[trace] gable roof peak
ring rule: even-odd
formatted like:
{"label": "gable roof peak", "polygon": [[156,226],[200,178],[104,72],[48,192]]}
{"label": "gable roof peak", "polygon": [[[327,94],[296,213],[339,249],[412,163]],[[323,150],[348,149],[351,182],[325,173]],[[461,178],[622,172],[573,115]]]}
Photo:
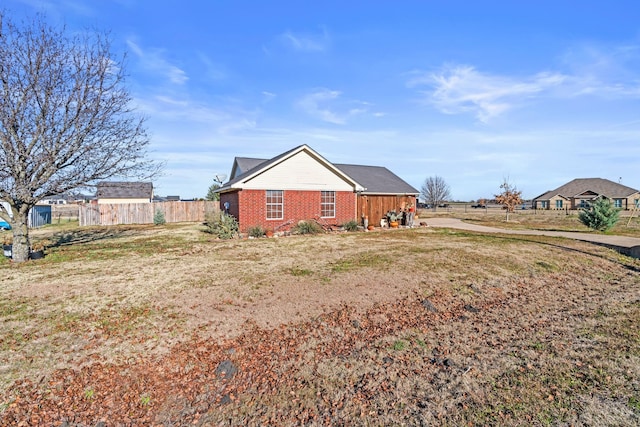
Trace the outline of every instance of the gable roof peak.
{"label": "gable roof peak", "polygon": [[[262,159],[252,159],[254,165],[248,170],[239,170],[238,159],[250,159],[236,157],[232,171],[232,178],[220,188],[216,192],[222,192],[234,188],[238,188],[258,175],[296,155],[301,152],[305,152],[321,164],[326,168],[331,170],[337,175],[354,187],[358,191],[363,191],[362,186],[350,176],[346,174],[306,144],[302,144],[276,156],[268,160],[260,161]],[[251,160],[245,163],[250,163]]]}

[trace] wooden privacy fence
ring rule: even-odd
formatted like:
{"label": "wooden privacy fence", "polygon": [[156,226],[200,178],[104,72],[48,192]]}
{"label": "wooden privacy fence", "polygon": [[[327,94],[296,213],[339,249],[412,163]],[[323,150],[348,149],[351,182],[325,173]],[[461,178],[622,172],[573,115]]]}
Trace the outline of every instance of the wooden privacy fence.
{"label": "wooden privacy fence", "polygon": [[114,204],[89,204],[80,206],[79,213],[79,226],[131,224],[153,224],[156,212],[163,212],[166,223],[189,222],[201,222],[205,220],[205,213],[219,211],[219,202],[209,201],[191,201],[187,202],[132,203]]}

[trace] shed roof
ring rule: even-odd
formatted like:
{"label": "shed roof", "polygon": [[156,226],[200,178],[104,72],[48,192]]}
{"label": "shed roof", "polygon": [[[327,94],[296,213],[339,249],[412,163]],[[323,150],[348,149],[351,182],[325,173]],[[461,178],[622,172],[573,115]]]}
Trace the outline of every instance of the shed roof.
{"label": "shed roof", "polygon": [[100,182],[97,186],[96,198],[100,198],[127,199],[152,198],[153,194],[153,184],[150,182]]}

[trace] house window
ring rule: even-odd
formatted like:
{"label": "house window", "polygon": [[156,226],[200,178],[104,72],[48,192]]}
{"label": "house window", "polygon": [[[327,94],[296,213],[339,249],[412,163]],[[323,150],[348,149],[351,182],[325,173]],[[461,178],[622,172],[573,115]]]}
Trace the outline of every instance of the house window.
{"label": "house window", "polygon": [[580,208],[587,208],[589,207],[589,203],[586,200],[582,199],[580,201]]}
{"label": "house window", "polygon": [[321,191],[321,217],[326,218],[331,218],[335,217],[335,191]]}
{"label": "house window", "polygon": [[622,199],[614,199],[614,207],[617,208],[622,208]]}
{"label": "house window", "polygon": [[634,202],[635,207],[638,208],[640,207],[640,199],[635,199]]}
{"label": "house window", "polygon": [[562,209],[563,207],[563,201],[561,200],[556,200],[555,205],[556,209]]}
{"label": "house window", "polygon": [[283,219],[283,190],[266,190],[266,219]]}
{"label": "house window", "polygon": [[546,209],[547,207],[547,201],[541,201],[540,204],[541,202],[541,207],[542,209]]}

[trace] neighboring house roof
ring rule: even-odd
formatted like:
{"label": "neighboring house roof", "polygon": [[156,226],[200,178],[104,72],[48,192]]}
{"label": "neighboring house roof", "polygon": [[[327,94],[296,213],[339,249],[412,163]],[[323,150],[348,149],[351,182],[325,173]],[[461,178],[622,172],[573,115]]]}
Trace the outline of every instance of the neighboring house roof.
{"label": "neighboring house roof", "polygon": [[353,186],[355,190],[364,194],[420,194],[417,190],[393,173],[384,167],[359,165],[339,164],[332,164],[306,145],[301,145],[268,160],[255,158],[239,157],[235,158],[230,180],[216,191],[221,192],[229,191],[242,187],[242,183],[250,180],[254,177],[300,152],[305,151]]}
{"label": "neighboring house roof", "polygon": [[566,198],[575,198],[586,193],[593,193],[593,195],[601,195],[610,198],[626,198],[635,193],[638,193],[638,190],[606,179],[598,178],[579,178],[573,180],[566,184],[554,190],[548,191],[533,200],[548,200],[556,196],[560,196]]}
{"label": "neighboring house roof", "polygon": [[154,195],[153,198],[153,202],[164,202],[177,201],[181,201],[181,200],[180,196],[162,196]]}
{"label": "neighboring house roof", "polygon": [[420,192],[385,167],[344,164],[336,164],[337,167],[364,187],[363,194],[403,194],[416,195]]}
{"label": "neighboring house roof", "polygon": [[153,184],[150,182],[100,182],[97,186],[97,190],[96,197],[106,199],[135,199],[146,198],[151,199],[153,196]]}
{"label": "neighboring house roof", "polygon": [[47,196],[42,198],[41,200],[44,201],[57,200],[71,200],[73,199],[69,196],[65,194],[61,194],[59,195]]}

